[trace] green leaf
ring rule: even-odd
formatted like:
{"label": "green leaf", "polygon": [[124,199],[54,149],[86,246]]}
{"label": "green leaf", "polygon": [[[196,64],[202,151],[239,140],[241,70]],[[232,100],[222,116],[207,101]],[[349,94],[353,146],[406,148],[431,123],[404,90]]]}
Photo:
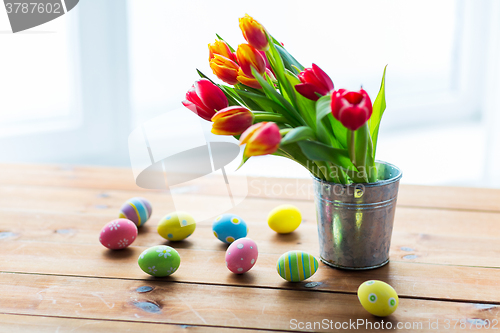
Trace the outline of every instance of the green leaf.
{"label": "green leaf", "polygon": [[283,61],[285,68],[296,74],[298,74],[305,68],[300,63],[279,44],[275,44],[275,46],[280,55],[283,60]]}
{"label": "green leaf", "polygon": [[366,123],[354,132],[355,146],[355,164],[359,171],[362,166],[366,172],[367,169],[366,159],[368,147],[369,129],[367,123]]}
{"label": "green leaf", "polygon": [[387,64],[384,69],[383,75],[379,92],[374,102],[372,115],[369,120],[369,124],[371,137],[373,144],[373,159],[375,159],[376,150],[377,146],[377,142],[379,130],[381,119],[386,108],[385,91],[385,77]]}
{"label": "green leaf", "polygon": [[280,54],[277,50],[274,43],[272,41],[272,37],[268,36],[269,46],[269,50],[265,52],[273,71],[276,76],[278,82],[278,86],[282,95],[296,108],[297,108],[295,97],[294,90],[285,75],[285,69],[283,61]]}
{"label": "green leaf", "polygon": [[263,89],[266,94],[269,98],[282,106],[281,111],[283,116],[290,120],[292,125],[307,125],[304,121],[300,116],[297,110],[281,95],[272,87],[268,83],[252,66],[252,73],[255,78],[259,83]]}
{"label": "green leaf", "polygon": [[316,101],[316,130],[318,138],[321,142],[327,144],[331,144],[334,146],[339,146],[335,138],[335,134],[331,128],[328,128],[329,123],[328,119],[323,119],[331,114],[331,108],[330,104],[331,96],[329,95],[325,95]]}
{"label": "green leaf", "polygon": [[302,126],[294,128],[283,137],[281,141],[281,145],[284,145],[292,143],[299,141],[310,139],[315,139],[315,134],[313,130],[309,127],[307,126]]}
{"label": "green leaf", "polygon": [[334,118],[332,114],[331,114],[327,116],[327,117],[337,142],[339,143],[339,148],[347,149],[348,145],[346,140],[347,136],[347,128],[344,127],[341,122]]}
{"label": "green leaf", "polygon": [[264,110],[270,112],[283,114],[284,112],[286,115],[286,110],[278,103],[264,95],[255,94],[253,93],[241,90],[235,89],[235,91],[239,96],[254,100],[255,101],[260,105],[261,105]]}
{"label": "green leaf", "polygon": [[331,105],[330,107],[331,101],[331,96],[329,95],[325,95],[316,101],[316,118],[317,122],[321,121],[324,117],[331,113]]}
{"label": "green leaf", "polygon": [[218,85],[213,81],[207,76],[199,70],[197,68],[196,70],[197,72],[200,77],[203,78],[207,79],[212,83]]}
{"label": "green leaf", "polygon": [[317,161],[321,161],[330,162],[342,168],[347,169],[355,170],[354,166],[351,162],[347,150],[343,149],[339,149],[331,147],[319,142],[315,141],[299,141],[298,144],[307,158]]}

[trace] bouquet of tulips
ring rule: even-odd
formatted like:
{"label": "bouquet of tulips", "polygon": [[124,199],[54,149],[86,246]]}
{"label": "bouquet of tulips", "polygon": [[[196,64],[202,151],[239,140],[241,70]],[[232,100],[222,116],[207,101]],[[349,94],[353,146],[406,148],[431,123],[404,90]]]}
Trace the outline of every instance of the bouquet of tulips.
{"label": "bouquet of tulips", "polygon": [[341,89],[335,90],[332,80],[321,68],[314,64],[309,68],[305,68],[257,21],[247,15],[239,20],[239,26],[247,43],[240,44],[235,50],[218,35],[214,43],[208,45],[210,67],[215,75],[228,85],[215,83],[198,70],[201,77],[187,93],[183,105],[204,119],[212,122],[212,134],[233,136],[240,141],[240,145],[245,145],[241,167],[250,157],[271,154],[288,158],[307,168],[313,176],[323,180],[343,184],[377,182],[375,155],[380,121],[385,109],[385,68],[379,93],[373,104],[366,90],[352,91]]}

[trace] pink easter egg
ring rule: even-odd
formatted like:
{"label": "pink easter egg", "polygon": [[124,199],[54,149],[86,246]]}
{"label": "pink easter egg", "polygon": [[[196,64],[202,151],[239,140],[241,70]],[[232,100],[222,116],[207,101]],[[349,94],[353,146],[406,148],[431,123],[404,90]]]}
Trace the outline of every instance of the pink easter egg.
{"label": "pink easter egg", "polygon": [[102,245],[108,248],[113,250],[126,248],[136,239],[138,233],[137,226],[131,221],[127,219],[120,218],[112,221],[108,223],[102,228],[99,239]]}
{"label": "pink easter egg", "polygon": [[226,259],[226,265],[230,271],[236,274],[242,274],[250,270],[254,265],[257,259],[258,255],[258,249],[256,243],[252,239],[244,237],[246,238],[240,238],[231,243],[226,252],[225,261]]}

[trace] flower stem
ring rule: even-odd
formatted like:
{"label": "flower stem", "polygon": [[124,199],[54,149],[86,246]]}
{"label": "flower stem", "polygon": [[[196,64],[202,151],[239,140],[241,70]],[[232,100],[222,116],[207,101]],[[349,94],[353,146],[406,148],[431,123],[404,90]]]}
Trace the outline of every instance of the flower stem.
{"label": "flower stem", "polygon": [[278,122],[286,123],[287,121],[287,119],[281,115],[275,114],[254,114],[255,118],[255,122],[261,122],[265,121]]}

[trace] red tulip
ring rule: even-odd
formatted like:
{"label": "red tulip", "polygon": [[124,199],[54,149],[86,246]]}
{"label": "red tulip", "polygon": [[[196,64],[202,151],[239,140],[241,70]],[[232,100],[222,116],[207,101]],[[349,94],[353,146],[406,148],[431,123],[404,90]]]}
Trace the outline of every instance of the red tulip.
{"label": "red tulip", "polygon": [[269,48],[269,44],[267,38],[266,31],[262,25],[247,14],[244,17],[239,19],[239,26],[242,31],[244,37],[247,42],[252,46],[258,50],[265,51]]}
{"label": "red tulip", "polygon": [[307,98],[315,101],[319,99],[320,96],[323,96],[329,93],[334,89],[334,85],[332,81],[328,75],[320,68],[316,65],[312,63],[312,68],[305,68],[298,76],[302,83],[295,86],[295,89],[302,95]]}
{"label": "red tulip", "polygon": [[240,66],[243,73],[248,77],[253,78],[251,67],[254,67],[259,74],[263,75],[266,69],[266,62],[264,56],[255,48],[248,44],[240,44],[236,52],[237,61]]}
{"label": "red tulip", "polygon": [[186,100],[181,103],[202,118],[209,121],[217,111],[225,108],[228,106],[228,102],[227,98],[220,88],[208,80],[203,78],[195,82],[186,94]]}
{"label": "red tulip", "polygon": [[256,156],[271,154],[277,151],[279,147],[281,139],[281,135],[279,131],[279,127],[273,122],[260,122],[249,127],[240,137],[240,145],[246,144],[243,156],[245,157]]}
{"label": "red tulip", "polygon": [[214,115],[211,119],[213,123],[212,128],[212,133],[219,135],[238,135],[244,132],[248,128],[253,124],[254,116],[252,112],[246,108],[241,106],[232,106],[221,110]]}
{"label": "red tulip", "polygon": [[343,124],[347,128],[353,131],[358,129],[368,121],[372,114],[372,104],[369,96],[365,90],[361,89],[357,92],[353,91],[348,91],[344,89],[340,89],[332,94],[331,107],[333,116]]}

